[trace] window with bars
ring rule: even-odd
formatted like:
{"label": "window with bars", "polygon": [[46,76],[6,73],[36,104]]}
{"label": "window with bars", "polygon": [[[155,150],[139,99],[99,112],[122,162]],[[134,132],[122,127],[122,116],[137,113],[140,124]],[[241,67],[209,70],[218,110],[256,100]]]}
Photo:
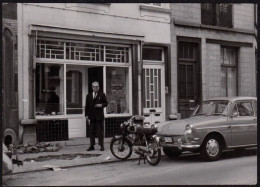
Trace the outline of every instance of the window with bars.
{"label": "window with bars", "polygon": [[219,26],[226,27],[233,27],[232,18],[232,4],[224,3],[205,3],[201,4],[201,23],[207,25]]}
{"label": "window with bars", "polygon": [[41,39],[37,41],[37,58],[60,59],[72,60],[89,61],[105,62],[122,63],[129,63],[129,47],[125,47],[110,45],[104,45],[84,43],[65,42],[59,41],[43,40]]}
{"label": "window with bars", "polygon": [[237,50],[233,48],[226,48],[222,47],[221,50],[221,96],[236,96],[237,94]]}

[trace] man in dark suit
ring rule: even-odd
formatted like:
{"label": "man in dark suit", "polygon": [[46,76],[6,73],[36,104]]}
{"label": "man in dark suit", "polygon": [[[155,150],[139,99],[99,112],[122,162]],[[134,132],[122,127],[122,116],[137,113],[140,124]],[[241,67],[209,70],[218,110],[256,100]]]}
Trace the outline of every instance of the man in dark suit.
{"label": "man in dark suit", "polygon": [[92,85],[93,92],[89,93],[86,98],[85,112],[86,120],[87,124],[90,125],[90,147],[86,150],[89,151],[95,150],[94,146],[95,144],[95,132],[97,133],[99,145],[101,146],[101,151],[104,151],[104,136],[103,127],[104,113],[103,108],[105,108],[108,104],[106,96],[103,92],[99,91],[99,83],[97,82],[93,82]]}

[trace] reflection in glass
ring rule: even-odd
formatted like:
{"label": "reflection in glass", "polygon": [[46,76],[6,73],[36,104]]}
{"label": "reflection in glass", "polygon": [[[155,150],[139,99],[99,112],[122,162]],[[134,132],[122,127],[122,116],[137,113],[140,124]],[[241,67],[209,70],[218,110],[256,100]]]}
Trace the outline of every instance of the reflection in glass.
{"label": "reflection in glass", "polygon": [[63,94],[64,92],[64,69],[63,65],[45,64],[37,64],[36,67],[36,115],[59,115],[64,114],[63,100],[64,98]]}
{"label": "reflection in glass", "polygon": [[107,71],[106,75],[107,81],[106,89],[107,98],[109,103],[107,109],[107,114],[118,114],[129,113],[129,87],[128,72],[128,68],[123,68],[107,67]]}
{"label": "reflection in glass", "polygon": [[71,70],[67,72],[66,77],[66,87],[67,107],[67,114],[82,114],[82,73],[78,71],[72,70]]}

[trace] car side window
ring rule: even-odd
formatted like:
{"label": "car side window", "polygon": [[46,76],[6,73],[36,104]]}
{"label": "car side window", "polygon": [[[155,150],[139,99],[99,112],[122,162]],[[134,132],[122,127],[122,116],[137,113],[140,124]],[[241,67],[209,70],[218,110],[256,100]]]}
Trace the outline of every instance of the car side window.
{"label": "car side window", "polygon": [[252,102],[248,101],[240,101],[242,102],[237,102],[238,115],[241,116],[253,116],[254,114],[253,105],[252,107]]}

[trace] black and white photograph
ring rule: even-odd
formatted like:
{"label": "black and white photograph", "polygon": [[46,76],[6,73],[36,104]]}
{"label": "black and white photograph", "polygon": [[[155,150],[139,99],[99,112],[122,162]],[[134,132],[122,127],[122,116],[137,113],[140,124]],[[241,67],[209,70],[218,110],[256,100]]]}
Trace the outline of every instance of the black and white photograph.
{"label": "black and white photograph", "polygon": [[2,186],[86,186],[195,185],[258,185],[257,151],[257,53],[258,6],[256,0],[247,3],[201,2],[165,3],[161,1],[152,3],[130,2],[87,2],[68,1],[53,3],[14,2],[2,2],[2,51],[1,79],[2,177]]}

